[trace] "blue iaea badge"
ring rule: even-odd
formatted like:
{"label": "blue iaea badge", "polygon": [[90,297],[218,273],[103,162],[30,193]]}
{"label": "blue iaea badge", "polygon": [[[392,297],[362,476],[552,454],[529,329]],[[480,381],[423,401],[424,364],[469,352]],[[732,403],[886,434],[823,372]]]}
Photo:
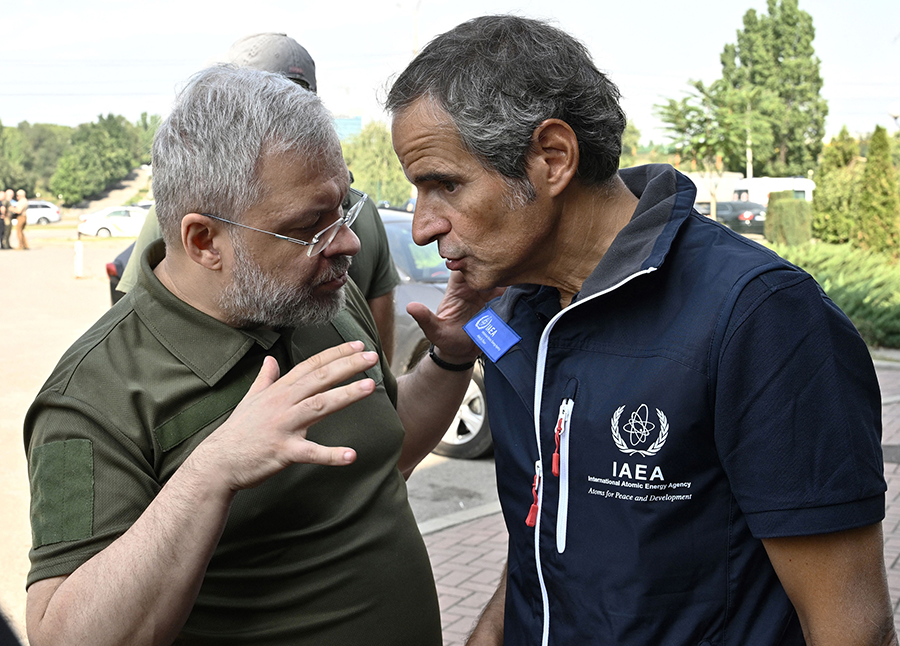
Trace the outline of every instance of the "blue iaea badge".
{"label": "blue iaea badge", "polygon": [[519,335],[488,306],[464,325],[464,330],[482,351],[494,362],[498,360],[513,346],[522,339]]}

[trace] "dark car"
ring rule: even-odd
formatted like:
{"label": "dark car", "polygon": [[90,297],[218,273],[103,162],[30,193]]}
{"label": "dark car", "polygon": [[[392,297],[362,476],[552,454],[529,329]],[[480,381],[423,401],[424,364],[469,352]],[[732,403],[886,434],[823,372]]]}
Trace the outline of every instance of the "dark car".
{"label": "dark car", "polygon": [[[395,348],[391,369],[398,376],[410,371],[426,353],[430,345],[418,325],[405,309],[410,302],[422,302],[434,312],[443,297],[450,274],[438,252],[436,242],[421,248],[414,243],[411,232],[412,214],[406,211],[379,209],[386,231],[392,255],[401,279],[395,293]],[[476,364],[473,376],[455,419],[434,452],[449,457],[469,459],[482,457],[491,453],[493,446],[486,406],[485,390],[481,365]],[[110,283],[111,299],[114,305],[123,295],[116,288],[133,250],[133,242],[111,262],[106,265]]]}
{"label": "dark car", "polygon": [[[757,203],[746,201],[722,201],[716,203],[716,220],[734,230],[741,233],[754,233],[763,234],[766,216],[766,206]],[[710,215],[710,203],[702,202],[695,205],[698,212],[704,215]]]}
{"label": "dark car", "polygon": [[106,264],[106,271],[109,278],[109,284],[112,304],[114,304],[124,296],[124,293],[117,291],[117,287],[130,257],[134,249],[135,243],[131,243],[128,247],[119,254],[113,261]]}

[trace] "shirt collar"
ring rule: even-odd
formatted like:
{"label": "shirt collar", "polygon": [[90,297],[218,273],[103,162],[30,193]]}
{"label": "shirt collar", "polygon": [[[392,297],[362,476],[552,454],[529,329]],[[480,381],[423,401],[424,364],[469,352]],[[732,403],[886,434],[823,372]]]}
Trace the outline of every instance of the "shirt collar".
{"label": "shirt collar", "polygon": [[144,250],[140,259],[140,276],[132,292],[133,308],[152,335],[209,386],[213,386],[256,344],[268,351],[279,338],[281,333],[263,327],[240,329],[232,327],[196,309],[175,296],[159,281],[153,270],[165,256],[165,244],[161,239],[155,241]]}

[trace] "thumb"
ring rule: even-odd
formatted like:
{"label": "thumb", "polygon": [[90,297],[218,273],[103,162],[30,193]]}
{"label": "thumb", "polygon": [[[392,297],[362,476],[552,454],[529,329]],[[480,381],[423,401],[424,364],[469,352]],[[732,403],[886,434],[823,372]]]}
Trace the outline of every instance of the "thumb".
{"label": "thumb", "polygon": [[424,304],[416,302],[412,302],[407,305],[407,311],[420,327],[427,338],[432,339],[432,334],[438,329],[438,320],[436,315]]}

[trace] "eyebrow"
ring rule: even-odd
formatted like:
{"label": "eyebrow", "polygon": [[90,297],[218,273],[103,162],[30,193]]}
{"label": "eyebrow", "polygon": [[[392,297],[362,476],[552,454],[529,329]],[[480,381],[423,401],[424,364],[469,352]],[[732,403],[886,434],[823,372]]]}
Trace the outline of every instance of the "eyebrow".
{"label": "eyebrow", "polygon": [[442,182],[447,181],[458,181],[457,176],[445,173],[437,172],[430,172],[415,176],[414,183]]}

